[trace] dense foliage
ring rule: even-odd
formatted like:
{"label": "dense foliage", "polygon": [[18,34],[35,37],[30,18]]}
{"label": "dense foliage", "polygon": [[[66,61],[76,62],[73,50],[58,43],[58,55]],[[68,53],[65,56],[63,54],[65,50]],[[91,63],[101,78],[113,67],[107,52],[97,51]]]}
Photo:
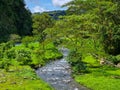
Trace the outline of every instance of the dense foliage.
{"label": "dense foliage", "polygon": [[0,14],[1,12],[0,19],[0,42],[6,41],[10,39],[9,38],[10,34],[17,34],[21,36],[28,35],[30,35],[32,32],[32,22],[31,15],[30,11],[25,8],[25,5],[24,0],[0,0]]}
{"label": "dense foliage", "polygon": [[21,65],[25,66],[23,65],[28,65],[34,68],[38,68],[36,67],[45,65],[45,63],[46,63],[51,59],[59,58],[62,57],[62,54],[58,52],[57,48],[51,43],[46,44],[45,48],[44,49],[43,51],[42,45],[37,42],[35,43],[36,42],[32,42],[30,41],[28,45],[28,42],[26,46],[26,43],[20,44],[22,45],[15,46],[13,42],[9,41],[11,42],[3,43],[1,43],[0,46],[0,68],[2,68],[6,69],[7,72],[9,70],[9,66],[14,66],[18,65],[17,66]]}
{"label": "dense foliage", "polygon": [[37,39],[39,42],[43,42],[44,41],[46,36],[44,32],[45,29],[48,28],[52,27],[54,24],[54,22],[51,16],[50,16],[46,13],[41,14],[37,13],[35,14],[32,15],[33,26],[32,24],[33,30],[33,34]]}
{"label": "dense foliage", "polygon": [[[102,84],[106,84],[106,81],[110,82],[111,79],[113,83],[112,84],[112,89],[116,90],[115,84],[117,83],[119,78],[120,78],[119,69],[112,66],[117,66],[117,64],[120,64],[120,7],[120,0],[73,0],[65,5],[63,5],[68,7],[67,11],[67,15],[58,17],[60,15],[64,15],[64,10],[62,13],[56,12],[47,12],[40,14],[41,13],[36,13],[32,15],[32,21],[31,18],[31,13],[25,7],[24,0],[0,0],[0,13],[2,13],[0,16],[0,37],[1,35],[0,42],[10,40],[9,42],[0,44],[0,68],[10,72],[11,67],[15,67],[19,69],[19,67],[30,66],[36,68],[40,66],[44,65],[52,59],[53,60],[57,58],[61,58],[63,56],[59,52],[56,47],[62,46],[71,49],[68,57],[68,61],[71,65],[76,81],[86,85],[90,88],[98,90],[102,90],[111,89],[109,86],[112,83],[107,83],[107,87]],[[101,61],[103,60],[107,65],[107,62],[109,66],[102,66]],[[22,39],[22,41],[20,36],[30,35],[32,32],[33,36],[27,36]],[[100,84],[99,89],[92,87],[99,83]],[[21,41],[20,40],[23,42],[19,45],[13,43]],[[78,75],[81,73],[88,73],[85,75]],[[33,31],[31,31],[32,29],[33,27]]]}
{"label": "dense foliage", "polygon": [[[54,26],[51,28],[45,30],[48,36],[47,37],[55,42],[60,42],[60,40],[63,44],[64,45],[68,47],[73,51],[75,52],[74,55],[70,56],[69,63],[70,61],[72,66],[77,68],[79,73],[81,67],[80,66],[82,62],[82,58],[83,59],[88,55],[90,54],[98,58],[99,59],[104,58],[108,55],[116,55],[120,54],[119,50],[120,50],[120,32],[119,28],[120,24],[119,19],[120,19],[119,15],[120,11],[119,6],[119,1],[103,0],[74,0],[69,3],[64,6],[68,6],[68,11],[67,9],[68,14],[66,16],[60,17],[60,20],[56,22]],[[80,63],[78,64],[73,64],[71,63]],[[79,54],[80,52],[80,56]]]}
{"label": "dense foliage", "polygon": [[[67,9],[68,16],[62,18],[65,22],[64,21],[64,25],[68,25],[69,28],[65,27],[64,32],[66,33],[71,32],[71,34],[67,35],[67,39],[68,41],[71,37],[73,39],[72,42],[76,42],[77,39],[77,43],[72,46],[72,48],[77,48],[77,50],[76,54],[75,52],[71,54],[70,52],[70,55],[68,59],[71,64],[72,65],[75,76],[76,81],[87,86],[87,87],[92,89],[95,90],[103,90],[112,89],[116,90],[120,87],[116,87],[119,83],[118,79],[120,78],[119,69],[114,67],[119,67],[120,59],[120,11],[120,1],[118,0],[73,0],[64,6],[68,6],[68,11]],[[82,73],[80,65],[84,67],[84,63],[86,67],[85,69],[87,74],[79,75],[78,76],[78,72]],[[108,65],[108,66],[101,64],[102,59],[104,61],[106,61],[103,63]],[[58,27],[57,25],[57,29],[61,28],[59,27],[60,25],[63,27],[61,23],[60,22]],[[80,62],[84,62],[83,66]],[[70,23],[71,19],[73,23]],[[61,35],[57,33],[57,36]],[[79,53],[80,51],[80,55],[78,55],[78,51]],[[77,28],[72,28],[75,26]],[[98,85],[96,87],[96,84],[100,84]],[[82,54],[82,58],[80,58],[81,56]]]}
{"label": "dense foliage", "polygon": [[[70,16],[72,14],[80,15],[84,14],[82,15],[90,14],[88,15],[93,15],[92,18],[97,16],[97,18],[92,22],[96,21],[95,22],[95,24],[88,26],[89,29],[92,29],[90,28],[96,26],[94,25],[97,24],[98,24],[97,28],[92,30],[97,30],[102,38],[102,43],[104,47],[105,52],[113,55],[116,55],[120,53],[119,51],[120,49],[119,43],[120,39],[120,28],[119,30],[120,26],[119,27],[120,23],[120,6],[119,1],[114,0],[110,1],[112,0],[96,0],[98,1],[94,0],[73,0],[73,1],[67,4],[68,7],[69,5],[68,12],[70,12]],[[87,19],[86,23],[88,21]],[[88,23],[90,24],[89,21]]]}

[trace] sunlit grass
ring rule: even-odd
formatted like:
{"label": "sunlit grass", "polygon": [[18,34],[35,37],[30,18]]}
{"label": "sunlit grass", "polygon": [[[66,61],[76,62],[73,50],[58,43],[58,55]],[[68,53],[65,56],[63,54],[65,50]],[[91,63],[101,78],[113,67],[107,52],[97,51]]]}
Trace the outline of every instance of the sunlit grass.
{"label": "sunlit grass", "polygon": [[[87,73],[80,75],[73,75],[75,76],[75,80],[81,84],[93,90],[119,90],[120,88],[120,69],[110,66],[101,66],[98,61],[91,56],[87,56],[83,61],[87,63],[88,65],[87,69],[89,70],[89,73]],[[97,67],[94,67],[95,66]]]}
{"label": "sunlit grass", "polygon": [[14,67],[10,67],[10,68],[9,72],[4,71],[6,70],[0,69],[0,88],[1,86],[0,90],[53,90],[50,86],[39,78],[35,73],[33,69],[32,69],[28,66],[17,66],[16,68]]}
{"label": "sunlit grass", "polygon": [[112,77],[100,76],[95,76],[92,74],[87,74],[85,75],[79,75],[75,77],[75,80],[81,84],[82,84],[93,90],[119,90],[120,88],[120,79],[110,78]]}

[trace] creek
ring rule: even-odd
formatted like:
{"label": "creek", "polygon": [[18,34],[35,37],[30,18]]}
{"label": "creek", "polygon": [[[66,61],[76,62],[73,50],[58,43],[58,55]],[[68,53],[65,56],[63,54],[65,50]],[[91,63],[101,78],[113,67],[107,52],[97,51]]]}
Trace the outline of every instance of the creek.
{"label": "creek", "polygon": [[36,72],[39,77],[49,84],[54,88],[56,89],[54,90],[89,90],[85,87],[84,87],[81,85],[75,82],[73,78],[71,76],[71,68],[69,63],[67,62],[66,57],[68,56],[69,50],[65,48],[61,48],[60,50],[63,54],[63,58],[53,61],[42,67],[37,69]]}

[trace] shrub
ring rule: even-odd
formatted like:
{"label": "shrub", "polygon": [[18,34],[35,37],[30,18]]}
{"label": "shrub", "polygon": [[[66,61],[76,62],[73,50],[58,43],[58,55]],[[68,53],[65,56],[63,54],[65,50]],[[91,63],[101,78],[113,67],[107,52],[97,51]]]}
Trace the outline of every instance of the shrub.
{"label": "shrub", "polygon": [[6,43],[1,43],[0,45],[0,49],[3,53],[6,49],[7,50],[13,47],[14,46],[14,42],[12,41],[10,41]]}
{"label": "shrub", "polygon": [[116,56],[117,61],[120,62],[120,54]]}
{"label": "shrub", "polygon": [[15,59],[16,55],[15,49],[8,49],[10,50],[6,50],[4,55],[6,55],[3,57],[6,57],[10,59]]}
{"label": "shrub", "polygon": [[27,36],[22,39],[22,43],[27,47],[28,47],[28,44],[34,41],[33,37]]}
{"label": "shrub", "polygon": [[63,41],[61,40],[63,39],[57,39],[53,41],[53,44],[56,46],[60,45]]}
{"label": "shrub", "polygon": [[0,59],[3,58],[3,53],[1,49],[0,50]]}
{"label": "shrub", "polygon": [[11,60],[7,58],[3,58],[0,62],[0,68],[4,68],[7,72],[9,69],[9,65],[11,65]]}
{"label": "shrub", "polygon": [[21,37],[19,35],[15,34],[11,34],[10,37],[10,41],[15,41],[13,42],[17,43],[21,41]]}
{"label": "shrub", "polygon": [[79,73],[80,71],[84,71],[86,68],[83,62],[82,61],[82,53],[78,52],[77,52],[73,50],[73,51],[70,52],[68,58],[69,63],[70,63],[73,68],[74,71]]}
{"label": "shrub", "polygon": [[16,59],[19,63],[20,61],[20,64],[25,65],[31,64],[32,61],[31,56],[31,52],[27,50],[23,49],[19,50],[18,49]]}
{"label": "shrub", "polygon": [[118,64],[120,61],[120,55],[115,56],[111,55],[110,54],[107,58],[107,60],[108,60],[114,63],[114,64]]}

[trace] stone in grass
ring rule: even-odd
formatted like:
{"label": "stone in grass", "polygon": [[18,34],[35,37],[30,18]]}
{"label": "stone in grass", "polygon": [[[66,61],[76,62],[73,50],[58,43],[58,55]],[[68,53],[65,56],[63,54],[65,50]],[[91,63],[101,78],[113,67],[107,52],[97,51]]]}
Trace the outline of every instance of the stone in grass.
{"label": "stone in grass", "polygon": [[15,82],[11,82],[11,84],[18,84]]}
{"label": "stone in grass", "polygon": [[7,71],[9,72],[15,72],[15,70],[11,69],[9,70]]}
{"label": "stone in grass", "polygon": [[120,64],[119,62],[116,66],[116,67],[120,68]]}
{"label": "stone in grass", "polygon": [[28,79],[29,78],[24,76],[24,79]]}
{"label": "stone in grass", "polygon": [[105,62],[104,58],[101,58],[100,63],[100,65],[104,65],[105,63]]}
{"label": "stone in grass", "polygon": [[36,80],[36,78],[32,77],[31,76],[31,80]]}
{"label": "stone in grass", "polygon": [[6,77],[6,75],[1,73],[0,76],[1,77]]}
{"label": "stone in grass", "polygon": [[120,79],[120,76],[118,75],[114,76],[112,76],[112,78],[119,79]]}
{"label": "stone in grass", "polygon": [[7,81],[5,80],[0,80],[0,83],[5,83]]}
{"label": "stone in grass", "polygon": [[115,66],[112,62],[109,61],[104,59],[105,58],[101,58],[100,63],[100,65],[104,65]]}

